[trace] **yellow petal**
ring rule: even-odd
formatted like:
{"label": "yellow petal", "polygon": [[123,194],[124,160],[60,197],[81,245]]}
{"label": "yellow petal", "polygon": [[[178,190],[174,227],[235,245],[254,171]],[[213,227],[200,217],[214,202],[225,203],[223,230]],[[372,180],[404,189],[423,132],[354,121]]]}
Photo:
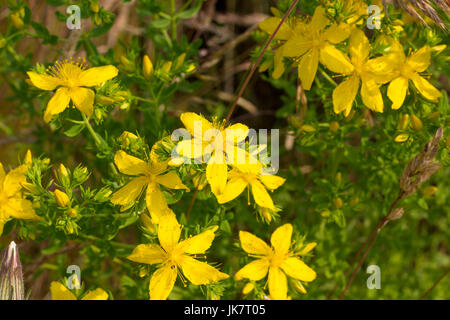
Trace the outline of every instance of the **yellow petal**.
{"label": "yellow petal", "polygon": [[272,74],[272,77],[275,79],[279,79],[283,74],[285,70],[284,61],[283,63],[284,51],[285,45],[284,45],[280,47],[275,51],[274,60],[274,70]]}
{"label": "yellow petal", "polygon": [[319,31],[325,28],[329,22],[329,20],[326,16],[325,9],[321,6],[317,6],[314,13],[311,21],[308,25],[312,28],[310,30]]}
{"label": "yellow petal", "polygon": [[214,129],[211,122],[210,122],[200,115],[197,114],[192,112],[189,112],[181,114],[180,118],[185,127],[193,137],[200,139],[203,139],[204,133],[210,129]]}
{"label": "yellow petal", "polygon": [[195,236],[189,238],[183,241],[178,244],[178,248],[182,249],[184,253],[193,254],[203,254],[207,250],[208,250],[212,243],[215,237],[215,232],[218,227],[216,226],[207,230]]}
{"label": "yellow petal", "polygon": [[246,252],[250,254],[258,255],[262,255],[264,256],[269,255],[272,251],[272,250],[264,241],[252,234],[248,232],[244,231],[240,231],[239,234],[240,241],[242,249]]}
{"label": "yellow petal", "polygon": [[291,224],[284,224],[276,229],[273,233],[271,237],[271,242],[272,246],[277,253],[282,254],[286,254],[289,250],[289,248],[291,244],[291,240],[293,228]]}
{"label": "yellow petal", "polygon": [[167,213],[168,207],[166,199],[164,195],[157,184],[153,183],[148,185],[146,195],[146,201],[147,207],[151,216],[155,223],[159,223],[159,219]]}
{"label": "yellow petal", "polygon": [[414,74],[412,78],[412,80],[414,84],[417,89],[425,98],[434,102],[437,102],[438,100],[442,95],[440,91],[435,88],[432,84],[418,74]]}
{"label": "yellow petal", "polygon": [[5,207],[8,211],[10,216],[18,219],[35,220],[39,220],[41,219],[35,212],[33,208],[32,202],[28,200],[20,198],[10,198],[6,203]]}
{"label": "yellow petal", "polygon": [[163,249],[167,252],[171,251],[178,243],[180,237],[181,231],[181,226],[178,222],[174,214],[167,214],[169,215],[164,215],[160,217],[158,229],[158,238],[161,245]]}
{"label": "yellow petal", "polygon": [[317,245],[317,243],[316,242],[312,242],[310,243],[309,243],[303,247],[301,251],[300,250],[299,255],[304,255],[313,250]]}
{"label": "yellow petal", "polygon": [[274,210],[275,210],[275,208],[272,200],[269,194],[262,183],[261,184],[258,180],[254,179],[251,183],[251,188],[253,197],[256,203],[261,207],[268,208]]}
{"label": "yellow petal", "polygon": [[33,85],[38,88],[44,90],[53,90],[58,86],[62,84],[62,81],[58,78],[49,75],[43,74],[38,74],[34,72],[27,72],[28,75]]}
{"label": "yellow petal", "polygon": [[429,46],[425,46],[420,49],[412,54],[408,57],[406,62],[414,71],[419,72],[423,72],[427,69],[430,64],[431,56],[431,49]]}
{"label": "yellow petal", "polygon": [[291,257],[284,260],[281,266],[283,270],[288,276],[298,280],[305,281],[310,282],[308,281],[313,281],[316,277],[316,272],[305,264],[304,262],[299,259],[295,257]]}
{"label": "yellow petal", "polygon": [[163,175],[160,175],[155,178],[155,181],[160,184],[170,189],[184,189],[188,191],[189,191],[189,188],[183,184],[181,180],[178,175],[174,172],[170,172]]}
{"label": "yellow petal", "polygon": [[268,282],[270,295],[271,299],[278,300],[286,300],[287,298],[287,279],[285,275],[281,270],[280,268],[274,267],[270,267],[269,269],[269,273]]}
{"label": "yellow petal", "polygon": [[90,89],[79,87],[74,87],[70,89],[69,93],[72,100],[76,108],[80,110],[82,112],[89,117],[92,115],[94,107],[93,106],[95,97],[95,93]]}
{"label": "yellow petal", "polygon": [[248,135],[249,131],[249,129],[246,125],[239,123],[237,123],[230,126],[225,129],[225,133],[226,143],[229,144],[236,145],[244,140],[245,140]]}
{"label": "yellow petal", "polygon": [[326,67],[330,70],[336,73],[343,74],[348,74],[352,72],[354,68],[352,64],[346,55],[339,50],[334,47],[334,46],[327,44],[320,51],[320,62]]}
{"label": "yellow petal", "polygon": [[79,77],[79,82],[81,86],[91,87],[92,86],[96,86],[100,84],[117,76],[118,72],[117,68],[111,65],[106,65],[108,66],[94,67],[86,70],[81,73]]}
{"label": "yellow petal", "polygon": [[108,300],[108,293],[104,290],[100,288],[99,288],[92,291],[88,291],[87,294],[80,300]]}
{"label": "yellow petal", "polygon": [[204,262],[196,260],[189,256],[184,256],[181,263],[181,268],[186,278],[195,285],[203,285],[213,283],[222,280],[227,279],[229,276]]}
{"label": "yellow petal", "polygon": [[211,187],[211,191],[217,196],[223,193],[226,185],[228,168],[223,154],[219,155],[213,155],[209,161],[206,168],[206,176],[207,180]]}
{"label": "yellow petal", "polygon": [[254,281],[258,281],[265,277],[267,275],[270,263],[269,264],[269,260],[264,258],[265,259],[258,259],[253,261],[246,265],[238,271],[235,275],[235,279],[239,281],[240,280],[246,278]]}
{"label": "yellow petal", "polygon": [[246,181],[239,176],[238,176],[231,178],[226,185],[226,186],[223,193],[218,195],[217,196],[218,203],[222,204],[233,200],[241,194],[247,186],[248,184]]}
{"label": "yellow petal", "polygon": [[115,153],[114,161],[119,171],[122,173],[133,176],[145,174],[148,170],[149,166],[146,162],[133,156],[129,155],[125,152],[120,150]]}
{"label": "yellow petal", "polygon": [[303,55],[309,50],[312,48],[310,40],[304,38],[303,36],[299,35],[295,35],[290,39],[282,46],[283,50],[283,56],[290,57],[298,57]]}
{"label": "yellow petal", "polygon": [[206,152],[207,150],[204,145],[204,144],[201,139],[197,139],[193,139],[180,141],[177,145],[176,150],[177,153],[182,156],[193,159],[201,158]]}
{"label": "yellow petal", "polygon": [[360,82],[359,77],[355,76],[351,76],[351,77],[342,82],[334,89],[332,97],[333,97],[333,105],[335,113],[339,113],[343,111],[347,114],[349,113],[351,109],[357,93],[359,88],[359,84]]}
{"label": "yellow petal", "polygon": [[363,103],[370,109],[377,112],[383,112],[384,106],[383,98],[379,89],[379,85],[377,84],[373,81],[364,81],[363,79],[361,89],[361,95]]}
{"label": "yellow petal", "polygon": [[[25,173],[27,172],[28,168],[26,165],[22,165],[10,171],[4,176],[3,183],[3,192],[5,192],[7,196],[11,196],[15,195],[22,189],[22,185],[26,182],[26,178]],[[4,175],[4,170],[3,173]]]}
{"label": "yellow petal", "polygon": [[150,300],[166,300],[172,290],[176,280],[177,274],[177,268],[175,267],[171,268],[171,266],[167,266],[159,269],[154,272],[150,280],[149,287]]}
{"label": "yellow petal", "polygon": [[392,102],[393,103],[392,107],[393,109],[397,109],[401,107],[402,106],[406,96],[408,88],[408,79],[403,77],[399,77],[395,79],[389,84],[387,94],[389,98]]}
{"label": "yellow petal", "polygon": [[4,225],[7,221],[7,220],[0,218],[0,236],[2,235],[3,231]]}
{"label": "yellow petal", "polygon": [[332,24],[324,33],[325,38],[330,42],[334,44],[340,43],[349,37],[351,29],[349,25],[345,23],[340,23],[342,24]]}
{"label": "yellow petal", "polygon": [[356,58],[361,61],[362,61],[366,60],[369,56],[370,50],[370,45],[369,41],[362,30],[355,28],[354,28],[350,37],[349,45],[349,49],[350,55],[352,58]]}
{"label": "yellow petal", "polygon": [[259,176],[259,179],[268,189],[273,190],[277,189],[278,188],[282,185],[283,185],[286,180],[286,179],[283,178],[275,175],[264,174]]}
{"label": "yellow petal", "polygon": [[317,70],[319,61],[319,49],[312,49],[302,57],[298,66],[298,75],[301,81],[304,90],[310,90],[313,81],[316,75]]}
{"label": "yellow petal", "polygon": [[66,109],[70,101],[70,97],[68,89],[64,87],[60,87],[56,92],[50,100],[45,111],[44,116],[44,121],[48,123],[52,118],[53,116],[62,112]]}
{"label": "yellow petal", "polygon": [[[280,23],[281,22],[281,18],[275,17],[270,17],[266,19],[259,23],[259,28],[264,31],[271,35],[271,33],[272,35]],[[283,23],[275,36],[275,39],[284,40],[288,40],[293,34],[293,30],[285,23]]]}
{"label": "yellow petal", "polygon": [[2,163],[0,161],[0,188],[3,187],[3,182],[6,175],[4,168]]}
{"label": "yellow petal", "polygon": [[114,193],[111,199],[111,203],[118,205],[126,205],[134,201],[139,197],[142,192],[143,188],[148,184],[148,179],[145,177],[138,177],[133,179],[123,187]]}
{"label": "yellow petal", "polygon": [[51,281],[50,289],[52,300],[77,300],[74,294],[70,291],[62,284],[59,282],[53,281],[52,283]]}
{"label": "yellow petal", "polygon": [[132,261],[139,263],[150,264],[155,264],[162,263],[165,258],[165,253],[159,245],[155,244],[141,244],[136,247],[133,251],[127,258]]}

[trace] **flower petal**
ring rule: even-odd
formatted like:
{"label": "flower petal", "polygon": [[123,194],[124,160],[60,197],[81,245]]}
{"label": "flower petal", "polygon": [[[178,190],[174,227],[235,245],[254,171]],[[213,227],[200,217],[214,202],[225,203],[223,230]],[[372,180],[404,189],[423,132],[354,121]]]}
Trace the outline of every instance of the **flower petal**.
{"label": "flower petal", "polygon": [[150,280],[149,286],[149,290],[150,300],[166,300],[172,290],[176,280],[177,276],[177,270],[176,266],[169,266],[158,269],[154,272]]}
{"label": "flower petal", "polygon": [[186,278],[195,285],[203,285],[213,283],[222,280],[226,279],[230,276],[221,272],[215,268],[204,262],[196,260],[191,257],[186,255],[182,257],[181,268]]}
{"label": "flower petal", "polygon": [[125,205],[129,204],[134,201],[139,197],[142,192],[143,188],[148,184],[148,179],[145,177],[138,177],[133,179],[123,187],[114,193],[111,199],[111,203],[118,205]]}
{"label": "flower petal", "polygon": [[313,281],[316,277],[316,272],[305,264],[305,263],[298,258],[294,257],[291,257],[284,260],[281,266],[283,270],[288,276],[298,280],[305,281]]}
{"label": "flower petal", "polygon": [[275,208],[272,200],[269,194],[262,183],[255,179],[250,183],[251,185],[251,189],[253,197],[255,201],[260,207],[267,208],[272,209],[270,210],[275,210]]}
{"label": "flower petal", "polygon": [[311,30],[318,31],[322,30],[323,29],[328,25],[329,21],[329,20],[326,15],[325,10],[322,6],[317,6],[314,13],[310,23],[308,24],[311,28]]}
{"label": "flower petal", "polygon": [[424,46],[409,56],[406,61],[406,64],[410,66],[414,71],[419,72],[423,72],[427,69],[430,64],[431,58],[431,48],[428,46]]}
{"label": "flower petal", "polygon": [[328,44],[323,47],[320,51],[320,62],[326,67],[330,70],[336,73],[343,74],[347,74],[351,73],[354,69],[354,67],[346,55],[341,51],[337,49],[333,46]]}
{"label": "flower petal", "polygon": [[89,87],[96,86],[100,84],[117,76],[119,70],[114,66],[109,65],[105,66],[97,67],[90,68],[82,72],[79,77],[79,82],[80,86],[84,86]]}
{"label": "flower petal", "polygon": [[158,229],[158,238],[161,246],[166,252],[170,252],[177,245],[180,238],[181,232],[181,226],[178,222],[176,218],[175,214],[167,214],[160,217]]}
{"label": "flower petal", "polygon": [[106,291],[100,288],[90,291],[86,292],[88,293],[80,300],[108,300],[109,295],[108,294]]}
{"label": "flower petal", "polygon": [[179,177],[174,171],[166,173],[167,174],[157,176],[155,179],[156,182],[170,189],[183,189],[189,191],[188,187],[184,185]]}
{"label": "flower petal", "polygon": [[94,105],[95,94],[93,90],[85,88],[79,87],[72,87],[74,88],[70,88],[69,94],[76,108],[80,110],[82,112],[89,117],[92,115],[94,108],[93,103]]}
{"label": "flower petal", "polygon": [[230,126],[225,129],[225,135],[226,143],[229,144],[236,145],[241,142],[247,138],[249,132],[249,128],[245,125],[240,123],[237,123]]}
{"label": "flower petal", "polygon": [[[270,17],[258,23],[259,28],[269,34],[273,34],[276,29],[281,21],[281,18],[277,17]],[[293,30],[285,23],[283,23],[275,36],[275,39],[284,40],[288,40],[293,34]]]}
{"label": "flower petal", "polygon": [[207,180],[211,187],[211,191],[217,196],[223,193],[225,189],[227,181],[227,177],[228,167],[225,160],[223,153],[219,155],[214,154],[209,161],[206,168],[206,176]]}
{"label": "flower petal", "polygon": [[399,77],[395,79],[389,84],[387,94],[389,98],[392,102],[393,103],[392,108],[393,109],[398,109],[402,106],[406,96],[408,88],[408,79],[403,77]]}
{"label": "flower petal", "polygon": [[240,231],[239,234],[240,241],[242,249],[249,254],[257,255],[261,255],[265,256],[271,254],[272,250],[263,240],[248,232],[244,231]]}
{"label": "flower petal", "polygon": [[331,43],[336,44],[341,42],[348,38],[350,34],[351,30],[350,26],[348,24],[344,23],[338,24],[340,25],[333,23],[324,33],[324,37]]}
{"label": "flower petal", "polygon": [[363,103],[370,109],[377,112],[383,112],[384,106],[384,104],[382,96],[379,87],[379,85],[372,80],[370,81],[364,81],[363,79],[361,89],[361,95]]}
{"label": "flower petal", "polygon": [[25,199],[19,198],[9,198],[7,202],[6,203],[5,207],[9,213],[10,216],[15,218],[17,219],[36,220],[40,220],[41,218],[36,214],[31,201]]}
{"label": "flower petal", "polygon": [[278,188],[282,185],[283,185],[286,180],[286,179],[283,178],[275,175],[263,174],[259,176],[259,179],[268,189],[273,190],[277,189]]}
{"label": "flower petal", "polygon": [[286,275],[282,272],[280,268],[274,267],[270,267],[269,270],[268,282],[270,295],[271,299],[278,300],[286,300],[287,298],[287,280]]}
{"label": "flower petal", "polygon": [[[26,178],[25,173],[27,172],[28,168],[26,165],[22,165],[10,171],[4,176],[3,183],[2,188],[3,186],[3,193],[4,191],[8,197],[15,195],[21,190],[24,183],[26,183]],[[4,170],[3,173],[4,175]]]}
{"label": "flower petal", "polygon": [[304,90],[310,90],[314,79],[315,78],[319,62],[319,50],[314,48],[313,48],[301,58],[300,62],[298,66],[298,75],[301,81]]}
{"label": "flower petal", "polygon": [[269,264],[270,266],[269,260],[265,258],[261,259],[258,259],[253,261],[246,265],[238,271],[235,275],[235,279],[239,281],[240,280],[246,278],[254,281],[258,281],[264,278],[267,274],[269,269]]}
{"label": "flower petal", "polygon": [[27,72],[28,75],[33,85],[38,88],[44,90],[54,90],[57,86],[62,85],[62,81],[58,78],[45,74],[40,74],[33,72]]}
{"label": "flower petal", "polygon": [[199,139],[203,139],[204,133],[209,130],[214,128],[212,124],[212,123],[207,120],[202,116],[192,112],[189,112],[181,114],[180,119],[186,128],[192,136]]}
{"label": "flower petal", "polygon": [[64,87],[60,87],[56,92],[50,100],[45,111],[44,116],[44,121],[48,123],[52,118],[53,116],[62,112],[68,107],[70,100],[69,90]]}
{"label": "flower petal", "polygon": [[290,39],[281,47],[279,48],[283,48],[282,55],[288,57],[298,57],[303,55],[309,50],[312,48],[311,41],[307,39],[300,35],[295,35]]}
{"label": "flower petal", "polygon": [[133,176],[145,174],[148,170],[149,166],[146,162],[133,156],[132,156],[121,150],[120,150],[115,153],[114,161],[119,171],[122,173]]}
{"label": "flower petal", "polygon": [[337,113],[344,111],[346,115],[350,112],[357,93],[358,92],[360,80],[359,77],[354,75],[342,82],[334,89],[332,97],[333,97],[333,102],[334,112]]}
{"label": "flower petal", "polygon": [[218,227],[216,226],[203,232],[197,235],[180,242],[177,247],[181,249],[186,253],[191,254],[203,254],[208,250],[212,243],[215,237],[215,232]]}
{"label": "flower petal", "polygon": [[136,247],[133,251],[127,258],[132,261],[139,263],[150,264],[155,264],[162,263],[165,258],[165,253],[159,245],[155,244],[141,244]]}
{"label": "flower petal", "polygon": [[350,37],[349,46],[349,48],[350,56],[359,60],[362,61],[366,60],[369,56],[370,52],[370,45],[369,41],[363,31],[359,29],[355,28],[354,28]]}
{"label": "flower petal", "polygon": [[432,84],[418,74],[414,74],[415,75],[411,78],[414,84],[417,89],[425,98],[434,102],[437,102],[438,100],[442,95],[440,91],[435,88]]}
{"label": "flower petal", "polygon": [[62,284],[60,282],[52,281],[50,287],[50,291],[52,299],[53,300],[77,300],[74,294]]}
{"label": "flower petal", "polygon": [[167,213],[168,209],[167,201],[164,195],[161,191],[158,184],[154,183],[148,184],[146,195],[146,201],[147,207],[151,216],[155,223],[159,223],[159,219]]}
{"label": "flower petal", "polygon": [[275,79],[279,79],[283,74],[285,70],[283,59],[285,55],[284,51],[285,47],[285,45],[284,45],[280,47],[275,51],[274,60],[274,70],[271,76]]}
{"label": "flower petal", "polygon": [[271,237],[271,244],[274,249],[276,253],[283,254],[287,254],[289,250],[291,244],[291,240],[293,228],[291,224],[284,224],[276,229],[273,233]]}
{"label": "flower petal", "polygon": [[217,196],[218,203],[221,204],[228,202],[233,200],[241,194],[247,186],[248,184],[246,181],[239,176],[235,176],[230,179],[226,185],[226,186],[223,193],[218,195]]}

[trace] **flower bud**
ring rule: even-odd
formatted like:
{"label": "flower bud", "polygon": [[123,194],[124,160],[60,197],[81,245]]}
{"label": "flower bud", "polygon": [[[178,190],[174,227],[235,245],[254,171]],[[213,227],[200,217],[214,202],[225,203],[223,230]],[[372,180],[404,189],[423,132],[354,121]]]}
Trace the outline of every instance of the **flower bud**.
{"label": "flower bud", "polygon": [[309,125],[305,124],[307,125],[302,125],[300,129],[306,132],[311,133],[316,131],[316,130],[313,126]]}
{"label": "flower bud", "polygon": [[115,101],[115,100],[109,97],[108,97],[101,95],[97,95],[96,98],[97,102],[106,106],[108,106],[116,102]]}
{"label": "flower bud", "polygon": [[97,0],[93,0],[90,5],[90,10],[95,13],[98,13],[99,11],[99,5]]}
{"label": "flower bud", "polygon": [[422,194],[425,196],[430,196],[434,195],[437,190],[437,187],[435,186],[429,186],[425,187],[422,191]]}
{"label": "flower bud", "polygon": [[391,221],[400,219],[402,217],[404,213],[404,209],[402,208],[397,208],[393,210],[387,217],[388,220]]}
{"label": "flower bud", "polygon": [[290,283],[292,283],[295,290],[303,294],[306,294],[307,292],[303,285],[302,285],[301,281],[297,280],[294,280]]}
{"label": "flower bud", "polygon": [[398,129],[401,130],[405,130],[408,124],[409,120],[409,116],[408,114],[404,114],[398,123]]}
{"label": "flower bud", "polygon": [[60,207],[64,208],[68,206],[70,202],[70,200],[66,193],[56,189],[54,192],[55,199],[57,203]]}
{"label": "flower bud", "polygon": [[336,175],[335,180],[336,178],[336,185],[337,185],[339,186],[342,182],[342,176],[341,172],[338,172]]}
{"label": "flower bud", "polygon": [[325,217],[329,217],[330,216],[330,212],[328,211],[324,211],[320,213],[321,216],[325,218]]}
{"label": "flower bud", "polygon": [[62,177],[69,177],[69,175],[68,171],[64,165],[62,164],[60,164],[59,170],[59,174],[60,173]]}
{"label": "flower bud", "polygon": [[144,77],[144,78],[148,80],[154,72],[154,68],[152,63],[148,55],[145,55],[143,58],[143,63],[142,70]]}
{"label": "flower bud", "polygon": [[411,120],[411,124],[412,128],[416,131],[421,131],[423,129],[423,125],[421,120],[416,116],[414,115],[412,115],[410,116]]}
{"label": "flower bud", "polygon": [[19,15],[18,13],[12,13],[10,16],[13,26],[17,29],[22,29],[24,27],[24,23],[22,19]]}
{"label": "flower bud", "polygon": [[334,121],[330,123],[330,132],[331,130],[334,134],[335,133],[339,130],[340,126],[338,122]]}
{"label": "flower bud", "polygon": [[17,247],[13,240],[8,247],[4,252],[2,261],[0,267],[0,300],[24,300],[24,286],[23,281],[22,268]]}
{"label": "flower bud", "polygon": [[120,137],[119,138],[119,139],[121,142],[122,147],[128,147],[131,142],[139,138],[134,134],[130,132],[126,131],[124,131]]}
{"label": "flower bud", "polygon": [[246,295],[250,293],[250,292],[254,290],[254,284],[250,282],[248,283],[247,283],[244,287],[242,291],[243,294]]}
{"label": "flower bud", "polygon": [[407,141],[409,139],[409,135],[407,134],[399,134],[401,135],[397,135],[394,140],[395,140],[395,142],[401,143]]}
{"label": "flower bud", "polygon": [[67,213],[71,218],[76,218],[78,214],[76,209],[72,208],[68,210]]}
{"label": "flower bud", "polygon": [[339,198],[334,199],[333,203],[336,209],[341,209],[343,207],[343,203],[342,199],[338,197]]}

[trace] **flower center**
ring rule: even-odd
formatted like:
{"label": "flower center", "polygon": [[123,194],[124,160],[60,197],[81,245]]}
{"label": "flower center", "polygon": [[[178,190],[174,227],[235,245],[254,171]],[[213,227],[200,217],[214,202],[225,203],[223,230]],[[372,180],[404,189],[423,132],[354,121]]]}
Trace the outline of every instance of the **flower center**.
{"label": "flower center", "polygon": [[270,260],[270,263],[271,267],[280,267],[283,262],[286,258],[286,255],[275,252],[272,256]]}

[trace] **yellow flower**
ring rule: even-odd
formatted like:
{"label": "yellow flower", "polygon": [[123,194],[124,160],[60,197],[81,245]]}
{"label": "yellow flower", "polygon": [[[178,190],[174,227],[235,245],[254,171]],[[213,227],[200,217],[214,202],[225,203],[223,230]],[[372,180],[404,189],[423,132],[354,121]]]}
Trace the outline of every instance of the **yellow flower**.
{"label": "yellow flower", "polygon": [[[59,282],[53,281],[50,286],[50,289],[52,300],[78,300],[76,296],[67,288]],[[102,289],[99,288],[92,291],[88,291],[80,300],[108,300],[108,293]]]}
{"label": "yellow flower", "polygon": [[242,249],[247,252],[250,256],[259,258],[251,262],[238,271],[235,275],[235,280],[240,280],[244,278],[254,281],[258,281],[264,278],[268,273],[268,281],[269,291],[271,299],[280,300],[287,299],[287,276],[297,280],[310,282],[316,278],[316,273],[295,255],[301,254],[305,254],[314,248],[315,243],[308,244],[302,251],[297,254],[289,250],[291,245],[291,240],[293,228],[291,224],[285,224],[276,229],[271,237],[271,248],[264,241],[250,233],[241,230],[239,234]]}
{"label": "yellow flower", "polygon": [[23,186],[26,182],[25,174],[28,169],[28,165],[22,165],[10,171],[6,175],[2,163],[0,163],[0,237],[5,223],[12,218],[38,220],[41,218],[35,214],[31,201],[25,199],[21,193]]}
{"label": "yellow flower", "polygon": [[370,49],[370,43],[362,30],[354,29],[350,37],[349,47],[350,59],[346,56],[342,59],[336,60],[332,63],[324,63],[329,70],[344,75],[349,75],[349,77],[338,85],[333,92],[333,106],[336,113],[344,112],[345,116],[349,115],[361,83],[361,96],[364,104],[370,109],[379,112],[383,112],[384,106],[383,99],[379,88],[381,84],[389,81],[390,77],[387,66],[388,59],[384,56],[377,58],[369,59]]}
{"label": "yellow flower", "polygon": [[298,68],[298,75],[305,90],[310,90],[313,81],[317,72],[319,61],[326,66],[333,65],[342,60],[345,59],[345,55],[339,50],[335,48],[332,44],[337,44],[345,40],[350,35],[350,28],[346,23],[336,24],[332,24],[327,28],[330,22],[326,15],[323,7],[319,6],[315,9],[314,14],[309,24],[299,23],[294,31],[294,35],[281,47],[282,55],[288,57],[299,57]]}
{"label": "yellow flower", "polygon": [[246,187],[251,187],[253,197],[257,205],[263,208],[267,208],[273,211],[277,211],[271,198],[266,188],[272,191],[280,187],[285,181],[285,179],[278,176],[265,174],[261,174],[261,170],[262,166],[259,164],[240,166],[231,170],[228,174],[229,179],[224,190],[223,194],[217,196],[218,202],[221,204],[228,202],[234,199],[244,191]]}
{"label": "yellow flower", "polygon": [[407,58],[400,43],[396,42],[394,45],[394,53],[391,54],[391,65],[395,72],[394,78],[389,85],[387,94],[389,98],[393,103],[392,108],[397,109],[401,107],[405,99],[408,89],[410,79],[412,81],[419,93],[427,99],[436,102],[441,97],[441,93],[436,88],[420,75],[420,72],[424,72],[430,64],[431,54],[431,49],[429,46],[425,46],[410,55]]}
{"label": "yellow flower", "polygon": [[225,121],[220,122],[216,121],[210,122],[203,117],[195,113],[189,112],[181,115],[181,120],[192,137],[191,139],[184,140],[179,143],[176,150],[178,154],[195,159],[204,157],[211,153],[211,157],[207,160],[206,175],[207,180],[211,187],[212,192],[216,195],[223,193],[227,182],[227,174],[228,170],[227,161],[233,163],[239,160],[240,155],[247,155],[246,151],[236,146],[245,140],[249,131],[248,127],[242,124],[238,123],[225,128]]}
{"label": "yellow flower", "polygon": [[132,261],[147,264],[158,264],[159,267],[153,274],[150,280],[149,287],[150,300],[166,300],[173,288],[178,274],[182,278],[179,268],[187,279],[195,285],[203,285],[227,279],[228,275],[219,271],[206,263],[195,259],[190,255],[203,255],[211,245],[218,227],[216,226],[197,235],[180,242],[181,226],[177,221],[174,213],[162,217],[158,226],[158,237],[160,245],[154,244],[142,244],[137,246],[128,258]]}
{"label": "yellow flower", "polygon": [[119,190],[114,193],[111,200],[112,204],[122,205],[122,209],[128,208],[131,203],[135,201],[146,187],[146,198],[147,207],[153,220],[157,223],[160,217],[166,213],[168,206],[165,197],[160,188],[160,184],[169,189],[181,189],[190,190],[183,183],[175,172],[167,172],[168,166],[166,162],[159,162],[153,161],[147,162],[130,155],[120,149],[116,154],[114,160],[117,167],[120,172],[134,177],[131,181]]}
{"label": "yellow flower", "polygon": [[86,66],[83,61],[76,62],[71,59],[61,62],[57,61],[56,64],[48,69],[46,74],[40,74],[33,72],[27,72],[33,85],[40,89],[50,91],[58,88],[48,104],[44,116],[44,121],[49,122],[53,116],[62,112],[68,107],[70,101],[72,101],[75,107],[88,116],[92,116],[95,95],[94,91],[84,87],[91,87],[99,85],[104,82],[117,76],[118,72],[117,68],[111,65],[91,68],[86,70]]}
{"label": "yellow flower", "polygon": [[54,194],[55,199],[58,205],[63,208],[67,207],[70,204],[70,200],[67,194],[64,192],[58,189],[55,189]]}

